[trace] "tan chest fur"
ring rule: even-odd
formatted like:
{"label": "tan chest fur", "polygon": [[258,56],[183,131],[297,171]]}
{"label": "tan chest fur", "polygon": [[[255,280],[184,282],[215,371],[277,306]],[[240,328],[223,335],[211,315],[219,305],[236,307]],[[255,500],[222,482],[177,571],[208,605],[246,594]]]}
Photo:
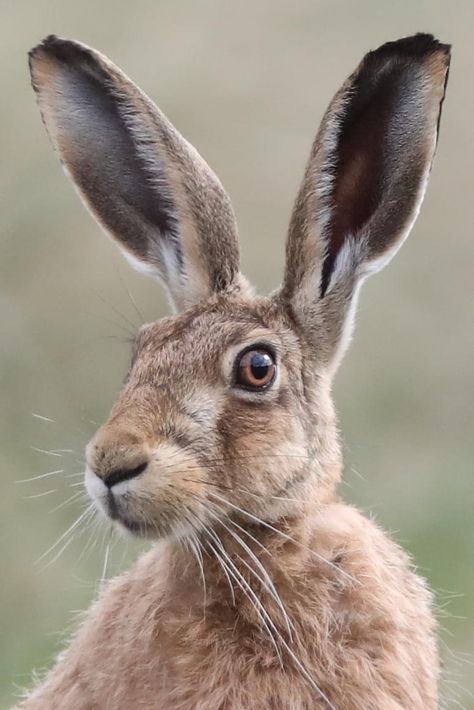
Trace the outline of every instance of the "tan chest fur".
{"label": "tan chest fur", "polygon": [[[56,697],[61,697],[61,707],[75,709],[110,708],[116,710],[144,707],[166,710],[189,708],[204,710],[279,708],[283,710],[379,708],[435,708],[438,677],[430,595],[422,581],[410,570],[407,556],[370,522],[345,505],[331,504],[300,529],[298,545],[270,537],[266,542],[270,553],[260,558],[271,574],[293,625],[291,642],[279,608],[267,592],[254,586],[286,642],[320,690],[320,696],[279,641],[281,660],[249,601],[235,588],[236,604],[234,608],[227,581],[212,570],[213,583],[204,590],[197,566],[191,560],[183,566],[183,552],[171,548],[153,549],[141,558],[130,572],[107,586],[51,678],[48,706],[54,710]],[[24,706],[28,710],[46,707],[43,687],[41,704],[36,704],[34,694]],[[291,590],[286,564],[291,559]],[[374,684],[377,688],[377,706],[372,703]]]}

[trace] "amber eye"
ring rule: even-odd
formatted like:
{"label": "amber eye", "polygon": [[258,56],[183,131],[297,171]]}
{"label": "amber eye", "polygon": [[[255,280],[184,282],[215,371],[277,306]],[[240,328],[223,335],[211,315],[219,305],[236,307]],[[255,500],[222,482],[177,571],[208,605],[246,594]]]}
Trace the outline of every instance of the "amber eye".
{"label": "amber eye", "polygon": [[247,389],[257,390],[266,388],[273,382],[276,372],[276,366],[273,355],[267,350],[263,349],[251,349],[246,351],[238,357],[236,365],[236,384]]}

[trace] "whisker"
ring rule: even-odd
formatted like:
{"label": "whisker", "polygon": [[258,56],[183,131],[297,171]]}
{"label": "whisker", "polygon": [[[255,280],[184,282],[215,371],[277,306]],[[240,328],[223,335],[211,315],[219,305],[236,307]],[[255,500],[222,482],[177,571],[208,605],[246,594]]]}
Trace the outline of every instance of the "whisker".
{"label": "whisker", "polygon": [[33,417],[39,420],[46,422],[52,423],[56,423],[57,422],[53,419],[43,415],[36,413],[32,412],[31,415]]}
{"label": "whisker", "polygon": [[31,495],[23,496],[23,499],[35,499],[44,497],[53,493],[59,492],[58,491],[58,489],[51,489],[46,491],[39,493]]}
{"label": "whisker", "polygon": [[140,325],[144,323],[145,319],[138,307],[133,297],[131,292],[121,274],[117,265],[117,263],[114,258],[114,264],[116,273],[129,298],[130,301],[135,311],[139,318],[139,323]]}
{"label": "whisker", "polygon": [[79,556],[78,561],[84,558],[87,559],[86,554],[87,553],[91,554],[97,543],[98,537],[98,533],[101,527],[101,521],[96,513],[94,509],[94,513],[87,522],[86,530],[90,529],[91,531],[88,538],[86,543],[80,555]]}
{"label": "whisker", "polygon": [[[208,546],[214,554],[215,557],[222,569],[228,583],[229,588],[231,593],[232,607],[235,607],[236,603],[234,588],[227,568],[225,562],[221,557],[217,550],[211,545]],[[207,526],[202,523],[201,522],[201,526],[206,533],[210,536],[210,532]]]}
{"label": "whisker", "polygon": [[194,531],[192,531],[187,539],[190,548],[197,562],[200,571],[203,587],[203,612],[204,618],[206,617],[207,597],[207,589],[205,576],[204,569],[204,564],[201,550],[201,546],[199,541]]}
{"label": "whisker", "polygon": [[63,473],[64,473],[64,469],[58,469],[60,470],[56,470],[45,473],[32,477],[25,479],[17,480],[16,483],[18,484],[27,483],[46,478],[51,476],[56,475]]}
{"label": "whisker", "polygon": [[63,540],[74,532],[77,528],[91,513],[94,507],[94,503],[90,503],[89,505],[78,517],[67,529],[49,549],[45,552],[36,560],[34,564],[37,565],[51,553]]}
{"label": "whisker", "polygon": [[272,632],[272,627],[278,633],[270,617],[255,592],[242,575],[227,553],[220,538],[214,531],[210,530],[212,537],[218,545],[220,550],[228,565],[228,569],[238,585],[249,600],[254,608],[263,626],[267,632],[270,640],[275,649],[277,656],[282,667],[283,667],[283,661],[280,649]]}
{"label": "whisker", "polygon": [[100,581],[102,584],[106,579],[107,569],[111,544],[111,540],[113,532],[112,526],[110,526],[108,539],[105,553],[103,566]]}
{"label": "whisker", "polygon": [[61,509],[76,500],[82,495],[82,491],[77,491],[71,496],[52,509],[49,513],[53,513]]}
{"label": "whisker", "polygon": [[[62,546],[56,553],[50,561],[43,567],[43,571],[55,563],[61,556],[74,539],[75,535],[71,533]],[[84,532],[84,528],[79,532],[79,536]]]}
{"label": "whisker", "polygon": [[246,494],[258,499],[269,500],[283,500],[293,502],[302,503],[306,502],[301,499],[279,496],[274,496],[256,493],[244,488],[234,488],[209,481],[186,478],[181,479],[184,481],[206,485],[214,487],[221,490],[226,490],[232,492],[232,493],[239,492]]}
{"label": "whisker", "polygon": [[296,655],[288,644],[278,631],[271,618],[250,586],[236,567],[225,551],[219,537],[218,539],[221,546],[221,550],[228,562],[249,592],[255,599],[256,603],[261,607],[263,620],[261,619],[273,642],[279,659],[283,668],[282,656],[275,639],[270,629],[273,629],[276,634],[278,640],[283,646],[296,665],[303,676],[311,686],[327,704],[329,710],[337,710],[323,691],[321,690],[304,665]]}
{"label": "whisker", "polygon": [[62,457],[62,454],[56,451],[52,450],[48,450],[40,448],[34,446],[30,446],[31,450],[35,451],[35,452],[56,457]]}
{"label": "whisker", "polygon": [[261,571],[263,578],[259,576],[256,572],[244,559],[239,557],[243,563],[249,570],[264,586],[279,607],[283,615],[289,634],[290,640],[292,640],[292,631],[295,631],[294,626],[290,620],[282,601],[268,572],[256,555],[247,544],[243,541],[241,537],[227,526],[218,516],[213,514],[211,510],[207,511],[218,521],[233,538],[247,553],[254,563]]}
{"label": "whisker", "polygon": [[213,496],[223,503],[228,505],[235,510],[243,514],[257,523],[271,530],[290,542],[307,551],[318,559],[326,564],[342,575],[348,578],[352,582],[358,584],[358,581],[342,569],[310,548],[295,540],[290,536],[272,525],[262,520],[262,519],[232,503],[224,498],[209,490],[209,495]]}
{"label": "whisker", "polygon": [[[120,331],[125,334],[120,339],[121,339],[128,344],[133,342],[135,338],[135,332],[129,329],[122,323],[106,316],[103,314],[99,314],[92,311],[85,311],[89,317],[95,318],[102,322],[104,321],[110,325],[114,326],[116,328]],[[103,335],[99,337],[105,338],[116,337],[117,340],[119,337]]]}
{"label": "whisker", "polygon": [[109,301],[99,292],[95,289],[91,289],[93,293],[119,317],[120,317],[125,324],[135,330],[137,325],[132,321],[119,310],[114,304]]}

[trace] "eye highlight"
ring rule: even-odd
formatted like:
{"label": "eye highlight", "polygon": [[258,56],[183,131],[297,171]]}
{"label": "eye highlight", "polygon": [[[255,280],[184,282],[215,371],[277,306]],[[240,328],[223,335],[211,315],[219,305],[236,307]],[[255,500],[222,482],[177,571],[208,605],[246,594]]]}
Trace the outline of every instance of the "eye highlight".
{"label": "eye highlight", "polygon": [[250,390],[256,391],[268,388],[272,383],[276,374],[276,365],[274,355],[267,349],[262,346],[253,346],[237,356],[235,368],[235,384],[240,387]]}

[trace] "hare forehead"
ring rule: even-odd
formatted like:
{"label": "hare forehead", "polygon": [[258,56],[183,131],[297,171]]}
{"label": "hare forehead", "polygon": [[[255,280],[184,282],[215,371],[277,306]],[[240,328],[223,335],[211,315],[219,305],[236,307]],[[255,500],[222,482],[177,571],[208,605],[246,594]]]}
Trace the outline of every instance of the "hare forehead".
{"label": "hare forehead", "polygon": [[135,358],[140,367],[147,367],[159,372],[179,375],[177,368],[184,369],[191,375],[195,370],[209,373],[218,366],[226,352],[233,346],[244,345],[255,336],[255,340],[275,337],[274,333],[280,330],[274,318],[264,318],[256,309],[249,306],[246,310],[242,308],[219,311],[202,309],[169,318],[144,326],[138,334],[135,345]]}

